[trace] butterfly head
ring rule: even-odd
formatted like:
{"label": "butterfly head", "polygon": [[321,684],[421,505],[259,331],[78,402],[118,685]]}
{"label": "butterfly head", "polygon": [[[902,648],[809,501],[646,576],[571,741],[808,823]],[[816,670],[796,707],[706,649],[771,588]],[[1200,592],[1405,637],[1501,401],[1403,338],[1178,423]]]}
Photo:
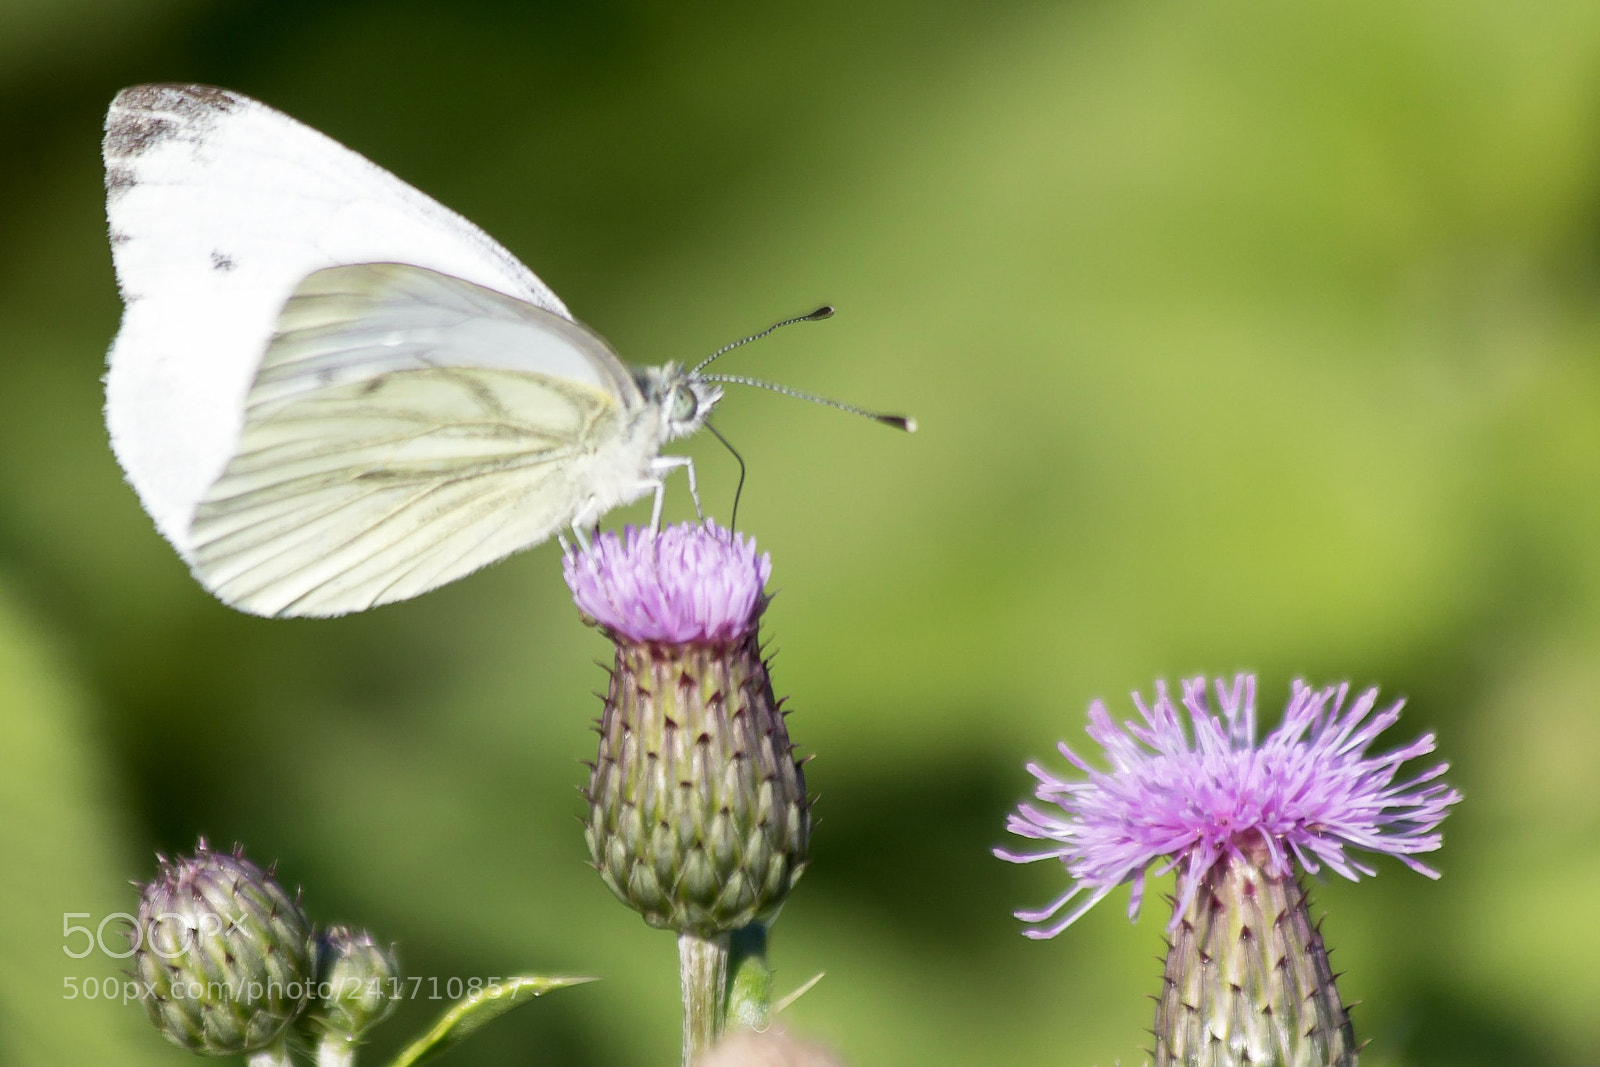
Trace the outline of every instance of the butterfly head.
{"label": "butterfly head", "polygon": [[647,400],[660,410],[664,442],[691,434],[701,427],[723,394],[721,386],[697,376],[674,362],[658,368],[645,368],[640,376],[639,385]]}

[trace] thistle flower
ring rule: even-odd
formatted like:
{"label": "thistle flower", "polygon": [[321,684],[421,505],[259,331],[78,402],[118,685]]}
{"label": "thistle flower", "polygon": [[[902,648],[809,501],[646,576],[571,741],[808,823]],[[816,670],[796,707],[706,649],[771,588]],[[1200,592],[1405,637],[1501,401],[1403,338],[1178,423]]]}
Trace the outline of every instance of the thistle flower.
{"label": "thistle flower", "polygon": [[616,644],[615,662],[599,728],[600,746],[585,795],[591,806],[585,832],[593,860],[609,888],[651,925],[709,938],[772,916],[804,867],[810,823],[804,780],[756,637],[772,563],[750,540],[709,523],[676,525],[657,533],[630,527],[621,538],[609,533],[564,557],[564,572],[579,609]]}
{"label": "thistle flower", "polygon": [[170,1041],[198,1054],[220,1055],[256,1052],[277,1044],[305,1006],[312,974],[311,928],[296,899],[288,896],[271,874],[245,859],[239,847],[230,854],[212,851],[202,837],[194,855],[171,861],[161,856],[158,876],[143,889],[137,915],[135,970],[145,992],[143,1004],[152,1021]]}
{"label": "thistle flower", "polygon": [[1230,687],[1214,685],[1220,715],[1212,713],[1204,677],[1183,682],[1182,716],[1162,683],[1152,707],[1133,695],[1143,721],[1116,725],[1101,702],[1090,706],[1088,733],[1105,751],[1113,770],[1097,771],[1062,743],[1060,753],[1086,777],[1067,780],[1031,763],[1039,806],[1024,803],[1007,821],[1012,833],[1047,843],[1040,852],[996,852],[1014,863],[1058,859],[1069,874],[1069,889],[1044,909],[1018,912],[1031,937],[1053,938],[1124,881],[1132,884],[1129,918],[1137,917],[1147,875],[1178,871],[1163,995],[1158,999],[1155,1060],[1159,1064],[1354,1063],[1355,1040],[1298,876],[1327,868],[1353,881],[1376,872],[1353,852],[1388,853],[1429,878],[1439,874],[1415,857],[1440,847],[1439,825],[1460,795],[1440,780],[1447,763],[1396,782],[1401,765],[1435,750],[1432,733],[1383,755],[1369,756],[1366,749],[1399,718],[1401,701],[1374,715],[1378,690],[1366,690],[1347,708],[1348,685],[1316,689],[1296,681],[1281,726],[1257,744],[1254,676],[1238,675]]}

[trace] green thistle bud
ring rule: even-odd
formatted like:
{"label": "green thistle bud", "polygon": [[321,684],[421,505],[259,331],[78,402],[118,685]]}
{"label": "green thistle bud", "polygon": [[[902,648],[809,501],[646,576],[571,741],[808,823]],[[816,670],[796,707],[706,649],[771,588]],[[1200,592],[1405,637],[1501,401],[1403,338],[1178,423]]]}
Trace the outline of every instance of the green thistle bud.
{"label": "green thistle bud", "polygon": [[567,579],[584,614],[598,621],[616,644],[615,663],[599,729],[600,745],[586,794],[591,806],[585,834],[595,864],[609,888],[653,925],[708,938],[773,916],[804,867],[811,822],[805,784],[756,636],[771,560],[757,554],[753,544],[709,525],[681,525],[656,534],[635,530],[624,540],[609,534],[566,558]]}
{"label": "green thistle bud", "polygon": [[334,1042],[353,1048],[361,1043],[369,1030],[390,1015],[396,1007],[400,973],[393,949],[380,947],[367,931],[355,931],[343,926],[335,926],[317,936],[316,996],[305,1015],[305,1025],[325,1043]]}
{"label": "green thistle bud", "polygon": [[592,811],[585,832],[592,856],[608,886],[652,925],[707,935],[739,928],[773,911],[797,877],[805,855],[809,823],[802,773],[795,759],[754,634],[734,645],[703,647],[621,642],[600,728],[600,749],[587,792]]}
{"label": "green thistle bud", "polygon": [[304,1008],[312,974],[311,928],[296,899],[288,896],[271,875],[245,859],[237,847],[231,855],[212,851],[202,838],[194,855],[172,862],[161,856],[158,876],[143,889],[137,916],[135,968],[143,990],[143,1003],[153,1023],[171,1042],[198,1054],[227,1055],[259,1051],[278,1041]]}

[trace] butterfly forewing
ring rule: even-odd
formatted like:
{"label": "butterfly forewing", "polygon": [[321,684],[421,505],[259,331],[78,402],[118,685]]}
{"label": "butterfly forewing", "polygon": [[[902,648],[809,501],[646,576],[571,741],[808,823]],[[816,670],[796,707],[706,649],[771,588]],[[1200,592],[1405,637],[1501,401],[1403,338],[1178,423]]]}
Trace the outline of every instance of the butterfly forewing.
{"label": "butterfly forewing", "polygon": [[104,155],[113,258],[126,309],[107,375],[107,419],[115,452],[159,529],[184,555],[196,503],[227,462],[242,425],[242,404],[284,301],[307,274],[336,265],[397,260],[467,280],[567,318],[566,308],[538,278],[477,227],[338,143],[270,108],[227,90],[192,85],[146,85],[119,92],[107,116]]}
{"label": "butterfly forewing", "polygon": [[586,476],[648,411],[629,373],[599,339],[569,320],[456,278],[404,264],[367,264],[322,270],[304,280],[287,303],[245,405],[245,423],[228,467],[203,496],[187,536],[196,575],[223,600],[258,614],[338,614],[416,595],[553,534],[587,504]]}

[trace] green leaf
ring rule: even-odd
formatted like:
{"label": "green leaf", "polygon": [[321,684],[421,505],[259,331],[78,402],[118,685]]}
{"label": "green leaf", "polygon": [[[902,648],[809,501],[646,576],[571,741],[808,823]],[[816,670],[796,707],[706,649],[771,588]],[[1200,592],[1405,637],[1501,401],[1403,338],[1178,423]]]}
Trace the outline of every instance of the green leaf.
{"label": "green leaf", "polygon": [[768,930],[765,924],[757,922],[732,933],[728,966],[728,987],[725,1026],[727,1031],[745,1030],[760,1031],[769,1028],[772,1012],[773,973],[767,961]]}
{"label": "green leaf", "polygon": [[462,999],[449,1009],[431,1029],[406,1048],[391,1062],[390,1067],[408,1067],[423,1062],[452,1047],[491,1021],[519,1005],[530,1002],[548,991],[598,980],[591,977],[552,977],[520,976],[492,983]]}

